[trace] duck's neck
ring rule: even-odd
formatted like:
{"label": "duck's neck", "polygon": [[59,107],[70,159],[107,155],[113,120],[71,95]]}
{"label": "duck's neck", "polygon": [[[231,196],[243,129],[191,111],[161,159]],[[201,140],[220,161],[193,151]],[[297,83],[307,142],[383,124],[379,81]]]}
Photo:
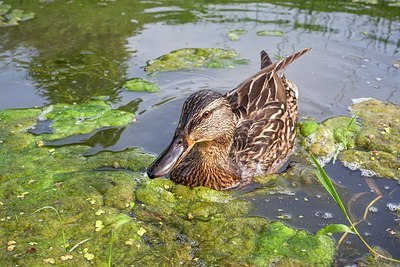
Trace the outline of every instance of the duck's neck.
{"label": "duck's neck", "polygon": [[209,187],[215,189],[219,189],[228,188],[239,184],[240,180],[240,176],[235,166],[229,156],[232,144],[232,138],[226,137],[225,137],[211,141],[198,143],[193,148],[189,155],[178,165],[176,170],[172,174],[171,178],[177,182],[190,186],[196,186],[200,185]]}
{"label": "duck's neck", "polygon": [[198,162],[209,167],[212,166],[224,166],[230,163],[229,158],[229,153],[232,145],[232,141],[227,138],[221,138],[216,140],[198,143],[194,148],[194,153],[197,153],[200,161]]}

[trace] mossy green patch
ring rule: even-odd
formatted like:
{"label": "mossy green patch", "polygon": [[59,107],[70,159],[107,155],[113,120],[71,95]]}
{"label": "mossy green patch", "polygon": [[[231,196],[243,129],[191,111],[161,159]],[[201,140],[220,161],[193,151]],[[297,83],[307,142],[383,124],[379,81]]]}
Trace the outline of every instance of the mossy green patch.
{"label": "mossy green patch", "polygon": [[118,169],[119,168],[128,169],[132,171],[144,171],[150,164],[154,159],[154,157],[147,153],[137,148],[131,148],[123,151],[115,152],[104,151],[92,156],[87,156],[87,165],[94,169],[97,168],[110,167]]}
{"label": "mossy green patch", "polygon": [[340,116],[340,117],[331,118],[324,121],[322,124],[326,126],[333,132],[333,136],[335,140],[336,143],[341,144],[347,149],[354,148],[355,139],[356,135],[360,128],[359,125],[352,120],[352,118]]}
{"label": "mossy green patch", "polygon": [[160,89],[156,84],[146,81],[140,78],[133,78],[124,82],[123,86],[126,90],[140,92],[158,92]]}
{"label": "mossy green patch", "polygon": [[351,110],[355,117],[351,118],[342,116],[328,119],[321,123],[317,123],[313,121],[309,120],[298,123],[299,138],[301,146],[318,157],[324,164],[339,155],[339,159],[348,167],[353,170],[360,169],[363,175],[370,176],[376,176],[399,179],[400,165],[398,158],[400,154],[400,119],[400,107],[391,103],[387,103],[374,99],[368,99],[352,105]]}
{"label": "mossy green patch", "polygon": [[335,151],[335,140],[332,131],[326,126],[320,123],[318,127],[312,134],[309,135],[301,141],[301,145],[316,156],[321,158],[325,158],[325,162],[330,160],[333,155]]}
{"label": "mossy green patch", "polygon": [[298,128],[300,132],[300,133],[303,137],[307,137],[315,132],[318,128],[318,123],[314,122],[316,121],[307,120],[306,121],[302,121],[298,123]]}
{"label": "mossy green patch", "polygon": [[357,137],[356,142],[357,147],[366,150],[375,150],[382,151],[396,155],[400,154],[400,106],[389,103],[384,103],[381,101],[374,99],[370,99],[370,100],[351,105],[352,112],[360,117],[363,125],[363,127]]}
{"label": "mossy green patch", "polygon": [[51,140],[58,139],[77,134],[85,134],[102,127],[114,127],[123,126],[134,120],[134,114],[128,112],[112,109],[108,104],[103,101],[98,100],[94,100],[86,103],[69,105],[70,104],[57,104],[46,107],[41,115],[42,119],[52,120],[51,127],[54,133],[50,134],[44,134],[43,137],[46,140]]}
{"label": "mossy green patch", "polygon": [[[128,122],[134,117],[131,113],[115,111],[103,101],[92,101],[84,104],[68,105],[60,104],[38,109],[0,111],[1,142],[0,147],[0,239],[4,248],[0,253],[0,265],[40,266],[44,264],[79,266],[105,265],[108,259],[110,243],[112,243],[112,264],[120,266],[139,265],[213,265],[256,265],[265,249],[260,241],[264,236],[270,221],[262,218],[246,217],[252,205],[249,201],[237,199],[230,191],[217,191],[202,187],[190,188],[176,184],[167,179],[150,180],[142,173],[155,158],[136,147],[117,152],[102,151],[94,155],[87,155],[91,147],[82,145],[71,145],[59,147],[49,147],[46,141],[86,132],[108,125],[116,127]],[[38,118],[51,121],[54,133],[31,133],[26,130],[35,127]],[[330,249],[334,242],[330,239],[327,253],[332,256],[323,258],[325,264],[331,263],[333,255]],[[298,239],[293,239],[304,247],[311,235],[304,234]],[[311,243],[314,247],[310,252],[322,248],[327,244]],[[24,137],[22,146],[11,139]],[[283,246],[292,240],[279,244],[280,239],[275,246]],[[281,259],[289,260],[290,255],[282,255]],[[306,264],[309,258],[305,257],[300,262]],[[82,128],[78,125],[87,124]]]}
{"label": "mossy green patch", "polygon": [[398,159],[400,152],[400,107],[391,103],[387,103],[374,99],[369,99],[353,104],[351,107],[352,112],[360,117],[362,124],[359,133],[355,136],[354,149],[346,151],[339,157],[345,165],[352,169],[360,169],[364,175],[369,176],[373,175],[383,177],[400,179],[400,163]]}
{"label": "mossy green patch", "polygon": [[0,110],[0,163],[2,159],[4,160],[5,155],[1,156],[4,152],[6,147],[9,149],[20,150],[25,148],[33,144],[35,137],[31,135],[26,133],[26,130],[33,128],[37,121],[37,117],[41,111],[40,109],[10,109],[8,110]]}
{"label": "mossy green patch", "polygon": [[344,165],[353,170],[360,169],[365,176],[377,176],[391,178],[400,179],[400,162],[397,157],[389,153],[381,151],[369,151],[349,150],[347,151],[343,151],[339,157],[339,158],[344,164]]}
{"label": "mossy green patch", "polygon": [[286,266],[290,265],[303,266],[313,265],[320,266],[329,266],[333,259],[333,254],[335,250],[330,238],[324,235],[316,236],[312,236],[304,231],[292,229],[279,222],[275,222],[270,224],[260,236],[258,240],[258,244],[257,255],[255,259],[256,266]]}
{"label": "mossy green patch", "polygon": [[177,50],[173,51],[154,60],[149,61],[144,69],[148,72],[153,72],[174,71],[184,69],[188,69],[205,67],[210,68],[215,68],[232,67],[236,64],[245,64],[248,62],[246,60],[238,59],[238,55],[235,51],[231,50],[215,48],[184,48]]}

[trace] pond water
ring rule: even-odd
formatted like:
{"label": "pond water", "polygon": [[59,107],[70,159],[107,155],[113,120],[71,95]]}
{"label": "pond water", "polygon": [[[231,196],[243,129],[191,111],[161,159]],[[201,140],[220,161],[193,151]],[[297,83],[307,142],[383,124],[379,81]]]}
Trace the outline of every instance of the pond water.
{"label": "pond water", "polygon": [[[190,94],[200,89],[211,89],[226,92],[259,69],[259,52],[264,49],[273,57],[284,56],[306,47],[312,47],[313,51],[292,64],[285,70],[285,74],[296,83],[300,90],[299,111],[301,117],[313,117],[320,121],[333,116],[348,115],[348,107],[353,98],[370,97],[400,104],[400,69],[395,65],[400,59],[400,6],[398,1],[213,1],[132,1],[124,0],[106,1],[4,1],[16,8],[35,13],[35,18],[16,26],[0,28],[0,109],[41,106],[53,103],[65,103],[83,102],[94,97],[105,96],[113,105],[137,113],[137,121],[125,128],[100,130],[92,134],[72,137],[55,143],[59,145],[75,143],[91,144],[94,153],[103,150],[117,151],[136,146],[158,155],[169,142],[179,118],[181,105]],[[383,196],[372,208],[366,221],[360,224],[360,231],[370,243],[382,247],[395,257],[400,258],[400,242],[393,232],[400,231],[395,212],[388,209],[388,204],[398,205],[400,201],[399,184],[394,181],[380,179],[368,180],[357,171],[351,171],[336,163],[327,166],[328,174],[335,179],[345,200],[350,202],[355,219],[361,218],[365,208],[376,196],[377,187]],[[254,191],[250,198],[254,200],[254,215],[283,220],[288,224],[314,232],[326,224],[345,222],[339,211],[318,185],[297,186],[293,191],[265,196]],[[147,61],[174,50],[187,47],[213,47],[233,49],[251,63],[227,69],[208,69],[188,70],[147,75],[143,68]],[[121,89],[121,83],[131,77],[140,77],[158,84],[162,89],[156,93],[127,92]],[[351,237],[346,239],[337,261],[339,265],[349,263],[366,251],[357,239]],[[229,30],[246,30],[235,42],[227,37]],[[283,31],[283,36],[258,36],[257,31]],[[257,188],[249,188],[240,193],[245,197]]]}

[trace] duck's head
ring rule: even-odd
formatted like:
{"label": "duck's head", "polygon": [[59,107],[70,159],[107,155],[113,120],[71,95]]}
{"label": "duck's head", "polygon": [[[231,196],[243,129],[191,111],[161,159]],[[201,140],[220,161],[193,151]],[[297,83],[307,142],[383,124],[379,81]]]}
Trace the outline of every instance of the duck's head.
{"label": "duck's head", "polygon": [[153,178],[160,177],[168,174],[180,163],[196,144],[207,142],[211,142],[215,140],[228,137],[232,138],[235,126],[233,113],[230,105],[225,96],[217,92],[209,90],[202,90],[191,95],[185,102],[182,109],[180,119],[173,138],[172,142],[150,166],[147,171],[148,177]]}

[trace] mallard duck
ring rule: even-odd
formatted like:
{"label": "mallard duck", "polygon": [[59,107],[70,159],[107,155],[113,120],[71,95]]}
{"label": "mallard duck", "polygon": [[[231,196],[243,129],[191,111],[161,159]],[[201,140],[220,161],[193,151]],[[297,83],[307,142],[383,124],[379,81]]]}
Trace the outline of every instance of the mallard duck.
{"label": "mallard duck", "polygon": [[149,178],[155,178],[170,174],[170,178],[177,183],[191,187],[198,186],[204,186],[218,190],[240,187],[249,183],[254,176],[276,172],[284,163],[292,152],[294,147],[296,135],[295,127],[298,115],[297,106],[298,88],[283,75],[279,77],[278,72],[311,49],[307,48],[273,64],[266,51],[261,51],[261,70],[243,82],[230,92],[223,94],[210,90],[202,90],[193,94],[184,102],[179,122],[172,141],[164,151],[149,167],[147,171]]}

